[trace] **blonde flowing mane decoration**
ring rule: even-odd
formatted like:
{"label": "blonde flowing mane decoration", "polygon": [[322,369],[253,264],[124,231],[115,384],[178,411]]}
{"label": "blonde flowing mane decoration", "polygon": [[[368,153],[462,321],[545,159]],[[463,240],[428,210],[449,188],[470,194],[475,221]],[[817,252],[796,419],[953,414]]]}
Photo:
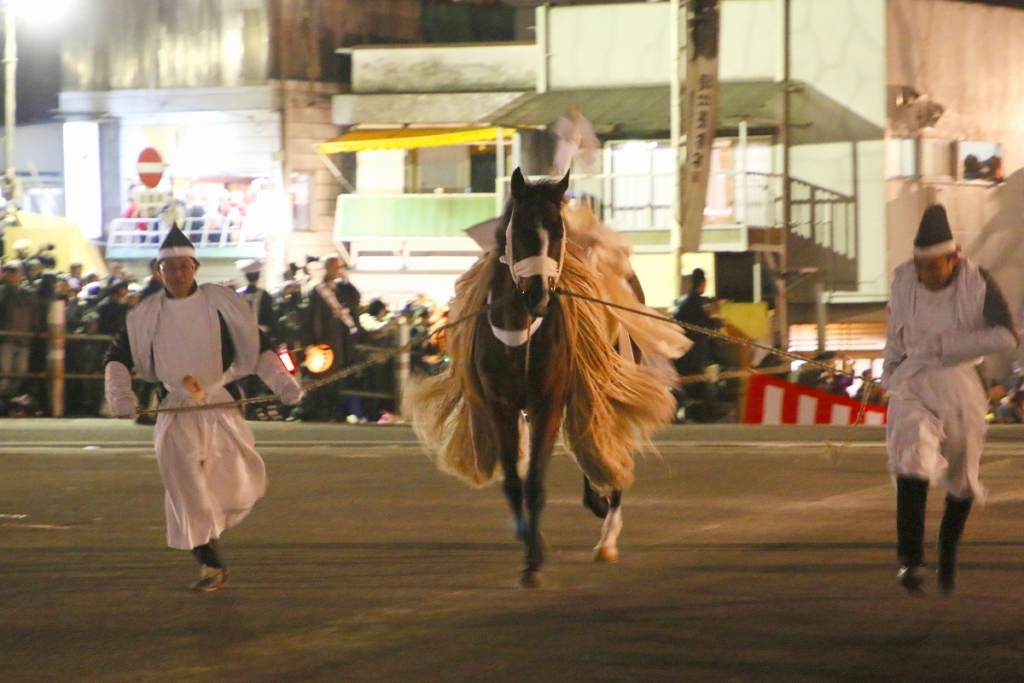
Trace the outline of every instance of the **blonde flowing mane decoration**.
{"label": "blonde flowing mane decoration", "polygon": [[[650,447],[650,435],[671,421],[677,404],[668,388],[676,375],[666,360],[685,351],[691,344],[677,327],[570,296],[559,298],[570,347],[570,381],[562,428],[565,445],[596,489],[603,492],[624,488],[633,482],[634,453]],[[451,363],[445,374],[411,381],[404,392],[403,411],[439,469],[480,487],[494,479],[500,458],[498,430],[473,367],[473,351],[477,330],[488,328],[478,320],[449,328],[446,341]],[[569,292],[641,308],[624,278],[628,273],[628,243],[594,218],[594,224],[583,224],[563,210],[569,244],[558,286]],[[454,321],[483,309],[495,267],[501,267],[496,253],[487,253],[457,281],[450,317]],[[623,326],[651,362],[638,365],[615,350]],[[596,225],[617,239],[594,231]],[[578,244],[588,234],[590,244]]]}
{"label": "blonde flowing mane decoration", "polygon": [[[653,309],[639,303],[628,281],[634,274],[630,261],[632,246],[627,238],[601,222],[587,204],[571,203],[562,208],[563,221],[569,241],[569,250],[588,263],[597,273],[597,285],[600,291],[599,298],[624,307],[642,310],[648,313],[654,313]],[[676,381],[676,370],[669,360],[681,357],[694,344],[678,326],[616,308],[604,307],[642,353],[642,362],[657,371],[667,385]]]}

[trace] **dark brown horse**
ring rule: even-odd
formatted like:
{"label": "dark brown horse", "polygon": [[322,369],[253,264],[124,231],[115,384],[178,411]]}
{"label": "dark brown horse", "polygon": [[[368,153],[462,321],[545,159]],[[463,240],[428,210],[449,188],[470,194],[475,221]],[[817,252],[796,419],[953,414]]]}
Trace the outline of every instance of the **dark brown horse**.
{"label": "dark brown horse", "polygon": [[[488,299],[494,304],[488,315],[478,318],[471,363],[498,433],[505,494],[512,508],[518,535],[526,546],[526,567],[521,578],[524,586],[537,586],[545,557],[539,519],[545,503],[544,478],[563,419],[569,386],[572,359],[562,304],[552,292],[561,271],[566,239],[561,210],[570,175],[558,181],[527,182],[518,168],[511,177],[511,199],[497,232],[498,251],[503,263],[493,270]],[[596,559],[615,560],[615,537],[622,522],[618,515],[619,491],[605,498],[585,483],[584,501],[598,516],[607,517],[605,536],[594,555]],[[528,431],[528,470],[522,479],[519,469],[522,430]]]}

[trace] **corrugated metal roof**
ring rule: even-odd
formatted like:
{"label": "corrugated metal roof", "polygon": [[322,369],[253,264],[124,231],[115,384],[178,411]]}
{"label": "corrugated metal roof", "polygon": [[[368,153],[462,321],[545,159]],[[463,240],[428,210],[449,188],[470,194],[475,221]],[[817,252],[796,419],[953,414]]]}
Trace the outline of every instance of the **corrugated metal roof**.
{"label": "corrugated metal roof", "polygon": [[[668,85],[628,87],[578,89],[526,94],[491,114],[489,119],[492,124],[514,127],[551,125],[570,109],[578,110],[600,129],[630,132],[668,131],[670,124],[670,93]],[[882,139],[884,130],[809,85],[801,82],[790,82],[791,140],[793,144]],[[735,127],[743,120],[754,126],[776,128],[781,121],[782,95],[787,87],[786,83],[770,81],[734,81],[720,84],[719,128]]]}

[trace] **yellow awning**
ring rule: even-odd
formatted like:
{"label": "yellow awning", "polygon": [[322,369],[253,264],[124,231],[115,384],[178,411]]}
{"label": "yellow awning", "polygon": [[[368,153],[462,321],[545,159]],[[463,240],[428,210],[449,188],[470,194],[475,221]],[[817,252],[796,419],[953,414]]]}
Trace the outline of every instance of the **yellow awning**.
{"label": "yellow awning", "polygon": [[509,141],[516,130],[512,128],[492,128],[471,129],[435,129],[409,128],[389,130],[362,130],[352,131],[334,139],[318,144],[320,153],[329,154],[377,149],[409,149],[450,145],[494,142],[501,133]]}

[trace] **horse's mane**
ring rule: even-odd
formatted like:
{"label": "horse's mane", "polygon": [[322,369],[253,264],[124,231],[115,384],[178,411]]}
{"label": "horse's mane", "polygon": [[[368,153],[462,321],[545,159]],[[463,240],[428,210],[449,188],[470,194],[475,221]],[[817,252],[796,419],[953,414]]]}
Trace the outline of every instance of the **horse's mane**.
{"label": "horse's mane", "polygon": [[[611,330],[617,327],[606,306],[571,297],[560,298],[573,359],[563,427],[566,446],[595,487],[602,490],[622,489],[633,480],[633,454],[647,446],[654,431],[670,421],[675,411],[675,401],[662,378],[653,369],[631,363],[614,350]],[[440,469],[479,486],[494,479],[500,452],[495,423],[475,373],[472,356],[477,326],[473,321],[449,329],[447,342],[452,366],[442,375],[409,382],[403,396],[403,412]],[[451,315],[452,321],[483,308],[498,256],[488,253],[458,280]],[[596,298],[601,293],[597,274],[586,261],[567,253],[560,285],[568,290]]]}
{"label": "horse's mane", "polygon": [[[660,323],[629,314],[624,315],[600,303],[573,296],[558,297],[569,346],[569,384],[562,426],[566,446],[596,489],[605,491],[624,488],[633,481],[633,454],[648,445],[654,431],[670,421],[675,411],[675,399],[668,390],[676,375],[666,359],[680,355],[688,343],[678,328],[656,328]],[[479,486],[493,480],[500,455],[499,431],[472,360],[479,325],[474,320],[448,330],[449,369],[442,375],[412,382],[404,390],[403,411],[440,468]],[[568,223],[563,206],[564,182],[543,179],[520,188],[517,207],[530,225],[535,217],[549,222],[553,216],[564,233],[556,236],[570,240],[570,228],[577,230],[577,244],[568,245],[558,283],[562,290],[596,300],[608,299],[630,307],[639,305],[624,278],[631,275],[628,242],[599,222],[589,209],[570,212]],[[508,201],[495,232],[497,250],[485,255],[457,281],[450,317],[455,322],[484,308],[497,264],[506,247],[506,229],[513,217],[513,201]],[[661,365],[636,365],[614,349],[625,327],[647,357],[665,360]]]}
{"label": "horse's mane", "polygon": [[[477,320],[467,320],[446,330],[446,346],[451,362],[449,368],[441,375],[426,378],[410,377],[403,391],[402,412],[411,423],[421,442],[434,459],[439,469],[476,485],[483,485],[492,480],[501,450],[495,427],[473,367],[472,354],[477,328]],[[481,310],[486,303],[489,286],[498,258],[497,253],[483,255],[456,283],[449,319],[456,323],[465,316]]]}

